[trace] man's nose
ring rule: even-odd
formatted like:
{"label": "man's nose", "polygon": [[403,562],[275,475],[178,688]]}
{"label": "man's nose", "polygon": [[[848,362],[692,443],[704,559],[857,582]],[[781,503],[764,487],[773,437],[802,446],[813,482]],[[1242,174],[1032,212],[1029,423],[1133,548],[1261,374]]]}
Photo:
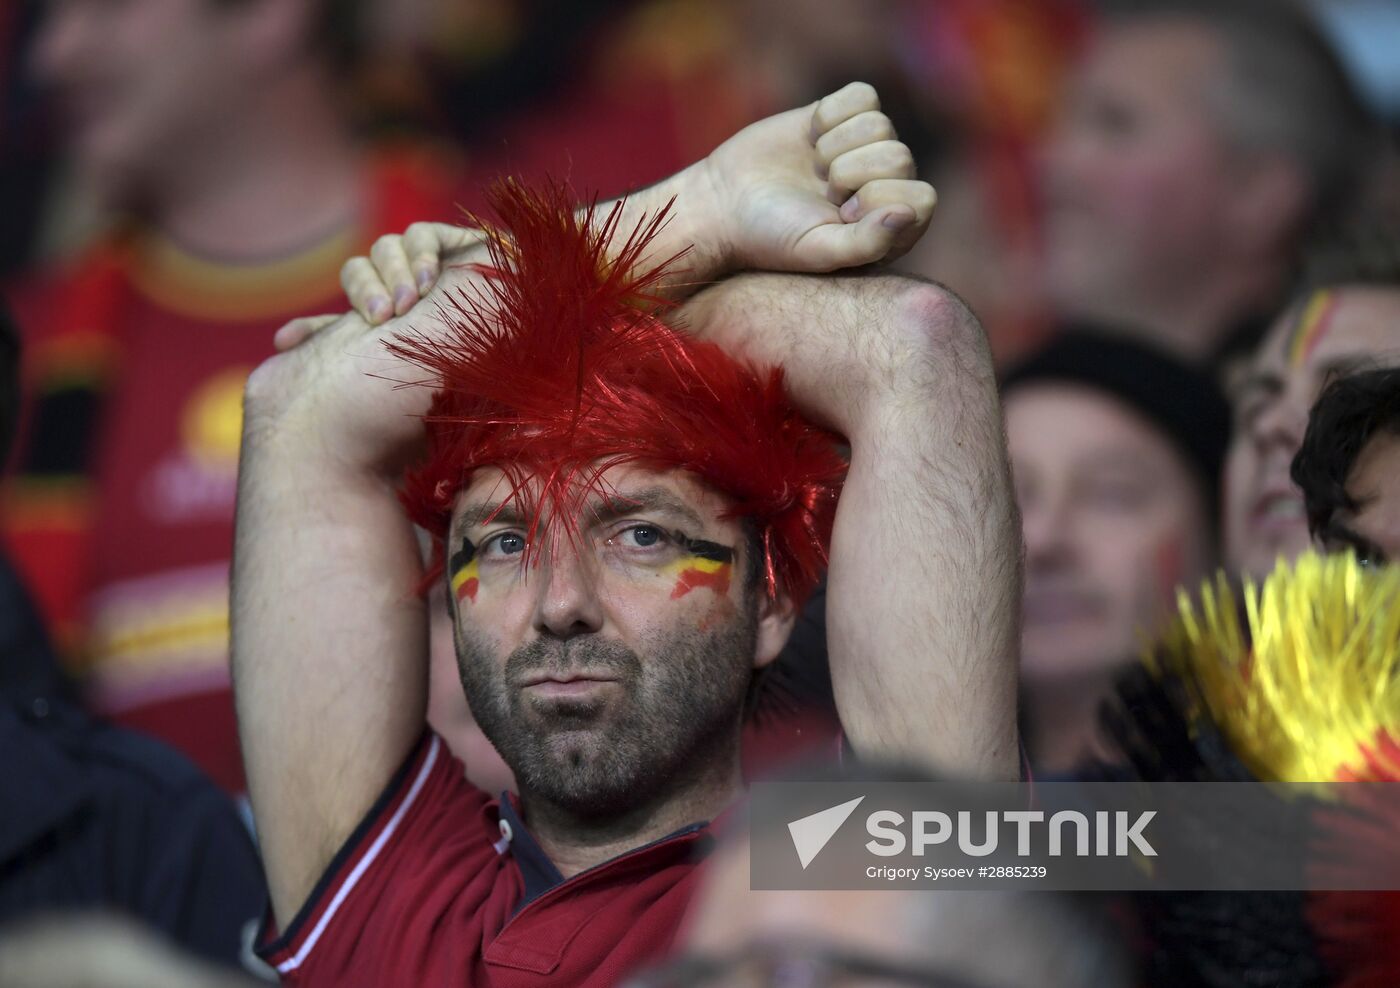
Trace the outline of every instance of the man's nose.
{"label": "man's nose", "polygon": [[1048,569],[1061,565],[1073,555],[1072,520],[1069,499],[1066,495],[1042,495],[1023,503],[1021,510],[1024,540],[1026,549],[1026,564],[1028,569]]}
{"label": "man's nose", "polygon": [[1291,456],[1301,446],[1307,427],[1308,403],[1290,391],[1286,391],[1273,399],[1256,417],[1250,428],[1250,435],[1255,444],[1262,449],[1281,448]]}
{"label": "man's nose", "polygon": [[595,561],[581,554],[576,547],[561,539],[540,565],[540,583],[536,599],[534,625],[540,633],[561,638],[600,631],[604,623],[603,610],[597,591],[598,574]]}

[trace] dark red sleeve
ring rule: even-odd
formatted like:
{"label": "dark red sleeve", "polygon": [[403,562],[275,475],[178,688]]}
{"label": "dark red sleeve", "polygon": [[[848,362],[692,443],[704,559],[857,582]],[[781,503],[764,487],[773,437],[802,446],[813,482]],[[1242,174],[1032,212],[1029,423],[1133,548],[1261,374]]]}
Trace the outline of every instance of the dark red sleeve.
{"label": "dark red sleeve", "polygon": [[[437,735],[427,733],[371,810],[339,851],[297,917],[278,936],[268,919],[259,940],[258,954],[278,971],[284,984],[374,985],[428,982],[405,978],[418,963],[451,964],[452,942],[471,938],[452,935],[461,923],[478,923],[505,861],[493,846],[484,818],[488,797],[466,781],[462,767]],[[416,976],[432,977],[432,970],[421,970]]]}

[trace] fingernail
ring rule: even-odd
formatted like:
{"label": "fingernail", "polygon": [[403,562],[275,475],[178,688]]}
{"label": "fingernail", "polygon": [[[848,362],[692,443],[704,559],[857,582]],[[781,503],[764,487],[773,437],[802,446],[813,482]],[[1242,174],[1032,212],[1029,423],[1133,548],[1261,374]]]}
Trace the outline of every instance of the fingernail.
{"label": "fingernail", "polygon": [[860,207],[858,196],[853,195],[840,207],[840,216],[844,222],[855,222],[859,214]]}
{"label": "fingernail", "polygon": [[417,269],[416,276],[416,283],[420,291],[426,291],[432,284],[434,280],[434,272],[429,266],[422,266]]}
{"label": "fingernail", "polygon": [[376,295],[370,298],[366,304],[366,308],[372,319],[377,321],[385,319],[391,314],[392,310],[388,299],[383,296]]}
{"label": "fingernail", "polygon": [[888,215],[882,220],[882,224],[885,228],[896,231],[904,229],[912,225],[915,221],[915,217],[905,212],[900,211]]}
{"label": "fingernail", "polygon": [[399,286],[394,293],[394,298],[395,310],[399,312],[407,311],[417,300],[417,293],[411,288],[407,286]]}

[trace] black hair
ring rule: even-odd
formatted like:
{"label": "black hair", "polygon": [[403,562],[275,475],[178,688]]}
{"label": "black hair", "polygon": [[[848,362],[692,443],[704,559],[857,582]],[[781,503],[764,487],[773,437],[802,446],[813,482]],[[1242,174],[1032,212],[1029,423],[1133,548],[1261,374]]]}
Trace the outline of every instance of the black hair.
{"label": "black hair", "polygon": [[1400,366],[1358,372],[1341,378],[1327,387],[1312,409],[1303,442],[1291,465],[1291,477],[1304,494],[1309,530],[1315,537],[1328,531],[1339,511],[1353,511],[1360,507],[1346,489],[1347,481],[1361,452],[1378,433],[1400,434]]}

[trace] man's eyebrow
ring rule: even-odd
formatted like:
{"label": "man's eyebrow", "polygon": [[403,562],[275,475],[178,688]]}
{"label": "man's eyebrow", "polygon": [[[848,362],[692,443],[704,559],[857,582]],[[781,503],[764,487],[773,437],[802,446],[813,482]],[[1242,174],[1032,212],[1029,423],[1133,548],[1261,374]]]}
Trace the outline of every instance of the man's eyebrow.
{"label": "man's eyebrow", "polygon": [[526,524],[527,520],[520,511],[513,499],[503,503],[495,502],[480,502],[468,506],[459,514],[453,529],[453,540],[460,539],[470,530],[487,523],[517,526]]}
{"label": "man's eyebrow", "polygon": [[1139,448],[1119,447],[1094,452],[1081,458],[1074,463],[1075,468],[1090,471],[1099,471],[1128,470],[1137,475],[1152,463],[1152,457]]}
{"label": "man's eyebrow", "polygon": [[668,488],[654,487],[635,491],[612,491],[598,497],[586,509],[590,524],[601,525],[638,512],[649,513],[664,513],[683,520],[697,528],[703,528],[705,523],[698,513]]}

